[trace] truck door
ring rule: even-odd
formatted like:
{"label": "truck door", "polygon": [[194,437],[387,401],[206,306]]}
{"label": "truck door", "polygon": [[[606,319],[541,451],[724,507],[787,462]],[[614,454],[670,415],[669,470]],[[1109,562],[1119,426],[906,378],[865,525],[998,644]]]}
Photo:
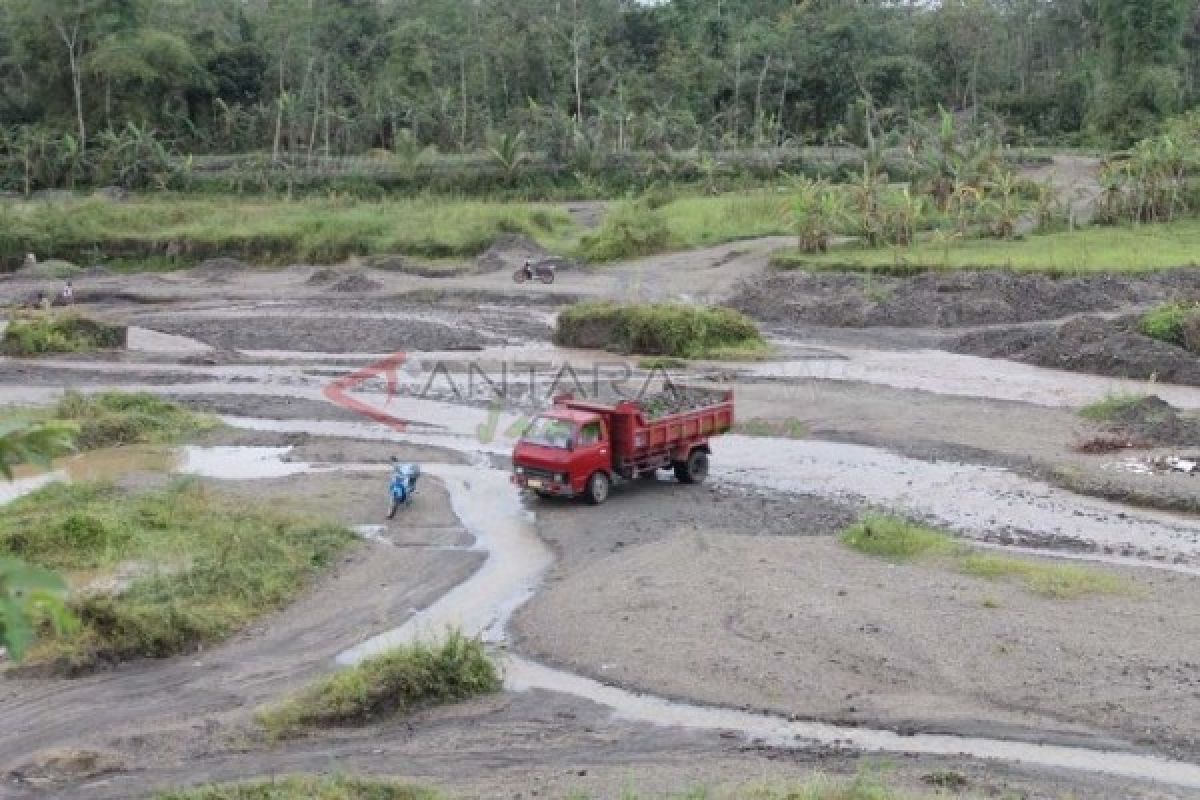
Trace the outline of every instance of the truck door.
{"label": "truck door", "polygon": [[580,471],[584,480],[597,470],[602,470],[610,474],[613,468],[610,443],[606,426],[602,420],[598,419],[582,424],[579,429],[575,457],[580,466]]}

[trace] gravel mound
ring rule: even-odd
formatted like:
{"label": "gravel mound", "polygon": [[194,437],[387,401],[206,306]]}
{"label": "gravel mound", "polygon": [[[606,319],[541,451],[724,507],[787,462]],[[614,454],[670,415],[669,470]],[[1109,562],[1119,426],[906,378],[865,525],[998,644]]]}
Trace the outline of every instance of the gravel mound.
{"label": "gravel mound", "polygon": [[1083,317],[1065,323],[1052,330],[1017,329],[980,331],[965,335],[952,342],[948,349],[955,352],[994,358],[1004,358],[1043,367],[1140,380],[1152,380],[1185,385],[1200,385],[1200,360],[1183,348],[1162,342],[1137,332],[1129,323],[1092,317]]}
{"label": "gravel mound", "polygon": [[880,326],[949,328],[988,324],[1018,323],[1059,318],[1073,314],[1116,310],[1131,305],[1158,302],[1186,293],[1200,291],[1200,270],[1181,270],[1137,278],[1113,275],[1060,278],[1003,271],[928,272],[904,278],[850,273],[827,273],[795,272],[771,274],[742,283],[729,305],[751,316],[768,322],[856,328]]}
{"label": "gravel mound", "polygon": [[234,275],[249,271],[253,268],[244,262],[233,258],[225,257],[217,257],[204,260],[195,267],[194,273],[205,282],[211,284],[227,284]]}
{"label": "gravel mound", "polygon": [[334,269],[328,268],[319,268],[312,273],[306,281],[306,284],[310,286],[323,286],[333,281],[337,278],[338,274]]}
{"label": "gravel mound", "polygon": [[363,292],[375,291],[382,288],[382,284],[369,278],[365,275],[360,273],[352,273],[329,287],[330,291],[346,293]]}
{"label": "gravel mound", "polygon": [[220,274],[224,274],[247,271],[253,268],[246,263],[237,259],[226,257],[217,257],[204,260],[195,267],[196,271],[201,273]]}
{"label": "gravel mound", "polygon": [[527,260],[538,262],[550,257],[550,253],[529,237],[521,234],[503,234],[483,253],[474,259],[474,270],[481,273],[503,270],[514,270],[519,267]]}

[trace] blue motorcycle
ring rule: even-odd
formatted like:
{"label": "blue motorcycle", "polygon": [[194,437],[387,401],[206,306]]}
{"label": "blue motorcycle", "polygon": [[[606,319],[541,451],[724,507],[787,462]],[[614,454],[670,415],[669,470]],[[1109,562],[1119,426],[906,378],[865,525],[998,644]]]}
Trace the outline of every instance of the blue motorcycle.
{"label": "blue motorcycle", "polygon": [[420,465],[408,463],[401,463],[393,457],[393,474],[390,486],[391,505],[387,518],[392,520],[401,506],[406,506],[411,504],[420,473]]}

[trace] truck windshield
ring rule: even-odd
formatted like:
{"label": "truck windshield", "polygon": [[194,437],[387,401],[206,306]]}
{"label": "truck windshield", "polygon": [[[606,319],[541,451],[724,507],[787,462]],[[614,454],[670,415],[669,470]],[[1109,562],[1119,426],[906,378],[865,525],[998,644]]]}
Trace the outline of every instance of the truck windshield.
{"label": "truck windshield", "polygon": [[538,445],[563,449],[568,449],[573,435],[573,427],[569,422],[549,417],[540,416],[533,420],[522,436],[522,441]]}

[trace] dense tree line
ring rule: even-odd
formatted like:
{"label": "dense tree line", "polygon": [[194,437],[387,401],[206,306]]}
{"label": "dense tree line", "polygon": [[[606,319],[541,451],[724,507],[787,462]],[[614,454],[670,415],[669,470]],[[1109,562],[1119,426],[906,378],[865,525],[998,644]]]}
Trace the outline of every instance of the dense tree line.
{"label": "dense tree line", "polygon": [[1200,39],[1195,0],[676,0],[652,3],[629,0],[0,0],[0,122],[12,152],[31,152],[30,137],[67,136],[81,159],[89,148],[106,147],[115,168],[136,168],[150,130],[177,151],[339,154],[434,145],[445,153],[511,145],[513,137],[553,158],[575,153],[699,147],[709,149],[863,140],[877,129],[902,129],[907,119],[944,108],[1001,121],[1012,141],[1130,143],[1200,96]]}

